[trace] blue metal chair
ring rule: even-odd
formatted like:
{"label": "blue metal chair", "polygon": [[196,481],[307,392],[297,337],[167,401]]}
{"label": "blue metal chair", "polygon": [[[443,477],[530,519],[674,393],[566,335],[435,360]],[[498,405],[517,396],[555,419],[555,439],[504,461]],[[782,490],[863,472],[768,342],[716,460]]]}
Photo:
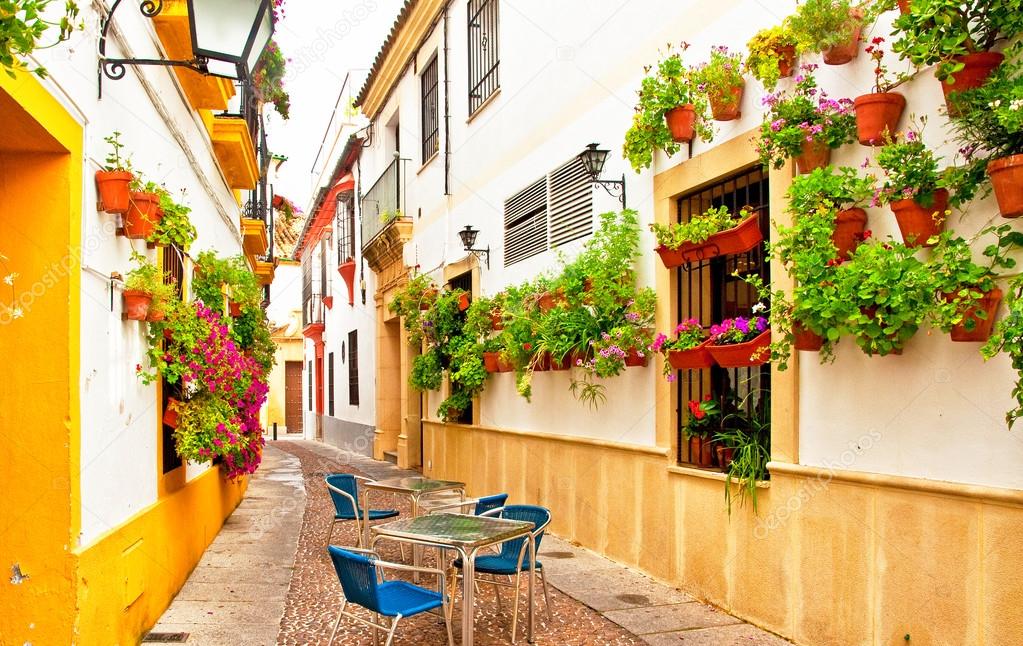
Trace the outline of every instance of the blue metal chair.
{"label": "blue metal chair", "polygon": [[[528,541],[526,537],[503,542],[499,553],[476,556],[475,571],[477,575],[484,574],[491,575],[491,579],[476,578],[477,581],[495,585],[495,592],[500,602],[500,594],[497,586],[513,587],[515,594],[512,619],[512,643],[515,643],[516,635],[521,575],[530,569],[527,559]],[[550,511],[543,507],[531,505],[508,505],[490,510],[480,515],[501,517],[506,519],[532,522],[534,527],[531,533],[534,538],[536,551],[538,553],[544,532],[550,521]],[[551,621],[551,611],[546,579],[541,561],[536,560],[534,566],[542,584],[547,618]],[[509,576],[509,583],[499,582],[495,576]],[[453,566],[462,569],[461,559],[456,559]],[[514,576],[514,584],[510,581]]]}
{"label": "blue metal chair", "polygon": [[[355,521],[359,547],[363,546],[363,532],[362,525],[364,513],[359,503],[358,480],[369,481],[369,479],[351,474],[331,474],[324,478],[335,508],[335,514],[330,526],[326,543],[329,547],[335,523],[339,521]],[[374,521],[397,517],[400,513],[394,509],[376,510],[370,509],[369,514],[369,520]]]}
{"label": "blue metal chair", "polygon": [[488,496],[484,496],[477,499],[469,499],[459,502],[437,505],[430,505],[428,508],[428,513],[434,513],[456,509],[463,510],[459,513],[467,513],[467,508],[473,506],[472,514],[478,516],[504,506],[509,495],[505,493],[501,493]]}
{"label": "blue metal chair", "polygon": [[[411,566],[381,561],[374,551],[328,546],[328,551],[342,587],[344,598],[328,644],[332,645],[343,616],[373,628],[374,644],[379,642],[378,630],[388,631],[385,646],[391,645],[398,624],[401,619],[440,608],[446,626],[449,646],[453,646],[450,606],[446,595],[400,580],[385,581],[383,574],[383,569],[436,574],[439,578],[441,591],[446,589],[446,574],[440,569]],[[374,619],[370,620],[346,611],[348,603],[360,606],[374,613]],[[390,625],[383,625],[381,617],[388,619]]]}

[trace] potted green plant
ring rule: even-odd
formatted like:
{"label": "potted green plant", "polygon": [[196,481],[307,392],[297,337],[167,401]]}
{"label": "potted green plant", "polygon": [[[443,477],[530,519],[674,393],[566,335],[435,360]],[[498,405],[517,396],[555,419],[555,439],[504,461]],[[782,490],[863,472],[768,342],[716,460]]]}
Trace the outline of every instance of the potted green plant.
{"label": "potted green plant", "polygon": [[263,104],[270,103],[283,119],[288,120],[290,116],[290,96],[283,86],[283,82],[286,75],[286,60],[277,43],[272,38],[261,54],[253,74],[253,89],[257,97]]}
{"label": "potted green plant", "polygon": [[722,418],[720,431],[714,435],[714,440],[718,445],[719,462],[727,474],[725,488],[727,509],[731,514],[732,486],[737,485],[741,505],[748,498],[756,514],[758,501],[757,494],[759,483],[769,478],[767,463],[771,460],[770,451],[771,405],[769,391],[754,391],[749,394]]}
{"label": "potted green plant", "polygon": [[107,155],[103,168],[95,173],[95,180],[99,197],[100,210],[110,213],[123,214],[128,210],[129,202],[129,187],[133,179],[130,158],[122,153],[124,146],[120,141],[121,132],[115,131],[109,136],[105,137],[104,141],[110,145],[110,151]]}
{"label": "potted green plant", "polygon": [[1023,276],[1018,275],[1009,280],[1006,296],[1006,314],[995,323],[993,331],[988,341],[980,350],[985,359],[990,359],[1000,353],[1005,353],[1009,356],[1012,367],[1017,373],[1017,379],[1012,389],[1012,395],[1015,400],[1015,406],[1006,413],[1005,419],[1010,430],[1017,419],[1023,416]]}
{"label": "potted green plant", "polygon": [[674,339],[663,333],[658,333],[649,347],[651,351],[664,354],[663,371],[669,382],[675,380],[675,370],[698,369],[710,368],[714,363],[707,349],[709,342],[707,331],[695,318],[689,318],[678,324],[674,330]]}
{"label": "potted green plant", "polygon": [[[431,278],[425,274],[416,274],[409,278],[408,282],[394,297],[388,305],[388,309],[393,313],[401,317],[403,326],[408,334],[408,340],[411,345],[418,345],[423,341],[422,312],[429,309],[429,305],[436,297],[436,287]],[[426,308],[422,308],[425,303]]]}
{"label": "potted green plant", "polygon": [[816,65],[803,65],[795,79],[796,84],[790,93],[769,93],[762,101],[768,108],[760,130],[760,136],[756,145],[761,161],[765,167],[781,168],[789,158],[795,158],[799,173],[807,173],[816,168],[826,166],[830,160],[830,151],[852,141],[856,131],[852,101],[845,99],[833,100],[819,88],[813,75]]}
{"label": "potted green plant", "polygon": [[698,90],[693,71],[682,62],[682,54],[689,46],[683,42],[680,53],[669,48],[667,54],[654,68],[646,67],[644,71],[646,75],[641,82],[632,125],[626,133],[623,152],[636,172],[651,166],[654,150],[661,149],[670,156],[679,152],[679,142],[689,142],[697,135],[709,142],[714,134],[707,124],[708,105],[706,96]]}
{"label": "potted green plant", "polygon": [[131,259],[136,265],[126,274],[123,294],[125,317],[130,320],[145,321],[147,317],[154,294],[161,295],[165,293],[164,285],[165,279],[164,272],[143,255],[132,251]]}
{"label": "potted green plant", "polygon": [[162,215],[147,240],[161,246],[173,246],[186,253],[197,237],[197,232],[189,217],[190,208],[182,204],[176,203],[167,191],[160,191],[159,196]]}
{"label": "potted green plant", "polygon": [[745,81],[742,75],[742,55],[730,52],[727,46],[714,46],[711,50],[710,58],[708,62],[697,67],[693,75],[698,84],[698,90],[705,93],[708,97],[713,119],[717,121],[728,121],[738,119],[741,115],[741,105]]}
{"label": "potted green plant", "polygon": [[917,132],[910,130],[890,140],[878,150],[876,161],[883,172],[883,178],[876,197],[878,203],[888,204],[896,218],[905,244],[910,247],[933,246],[936,235],[942,231],[950,202],[950,194],[947,188],[945,176],[938,168],[939,159],[925,144]]}
{"label": "potted green plant", "polygon": [[790,20],[786,18],[781,24],[758,31],[747,43],[747,57],[744,64],[744,69],[763,84],[765,90],[773,90],[780,78],[788,78],[794,73],[797,57],[796,50],[797,42],[791,28]]}
{"label": "potted green plant", "polygon": [[762,316],[754,316],[750,318],[738,317],[723,320],[719,323],[711,326],[709,332],[709,343],[706,348],[717,365],[724,368],[747,367],[760,365],[770,360],[771,332],[766,318]]}
{"label": "potted green plant", "polygon": [[409,385],[414,389],[420,391],[430,391],[439,389],[443,381],[443,368],[439,349],[434,347],[415,357],[413,361],[409,376]]}
{"label": "potted green plant", "polygon": [[914,256],[914,249],[902,244],[867,241],[853,252],[850,260],[837,264],[832,279],[836,290],[834,298],[843,305],[843,310],[847,315],[846,328],[864,353],[874,355],[900,354],[905,344],[917,331],[932,309],[935,291],[933,278],[929,267]]}
{"label": "potted green plant", "polygon": [[732,214],[726,206],[710,208],[702,214],[691,217],[687,222],[667,224],[652,223],[650,227],[659,245],[656,249],[665,267],[670,269],[695,260],[703,260],[720,255],[746,252],[763,241],[758,213],[744,206],[737,214]]}
{"label": "potted green plant", "polygon": [[787,193],[789,208],[798,227],[799,218],[806,214],[817,213],[821,206],[834,209],[834,231],[831,237],[839,258],[846,258],[861,240],[868,220],[867,214],[863,207],[869,203],[874,193],[874,183],[872,178],[860,176],[855,169],[846,167],[816,169],[808,174],[795,177]]}
{"label": "potted green plant", "polygon": [[912,3],[911,11],[900,16],[894,23],[899,38],[893,44],[893,50],[919,66],[937,65],[935,75],[941,83],[947,102],[951,102],[953,94],[983,85],[988,77],[1003,61],[1004,55],[990,50],[1000,41],[1009,40],[1023,32],[1023,20],[1018,2],[1011,0],[917,0]]}
{"label": "potted green plant", "polygon": [[721,414],[721,408],[718,402],[714,400],[712,396],[708,394],[701,400],[690,400],[687,404],[688,418],[683,428],[683,432],[689,444],[690,461],[700,467],[708,468],[713,466],[714,460],[713,436],[720,430]]}
{"label": "potted green plant", "polygon": [[898,125],[906,105],[906,100],[903,94],[891,91],[913,77],[910,73],[902,73],[891,78],[884,62],[883,38],[875,36],[865,50],[874,62],[875,81],[872,93],[858,96],[854,100],[858,140],[862,145],[875,146],[880,145],[887,139],[893,137],[898,130]]}
{"label": "potted green plant", "polygon": [[796,13],[790,17],[792,31],[798,44],[797,49],[802,52],[822,52],[824,62],[829,65],[841,65],[849,62],[858,55],[860,34],[864,21],[864,12],[858,7],[853,5],[852,0],[806,0],[797,6]]}
{"label": "potted green plant", "polygon": [[[1023,46],[1017,45],[1013,56],[997,69],[986,84],[976,89],[957,94],[954,100],[956,108],[952,117],[952,123],[967,161],[961,175],[967,188],[973,189],[989,177],[1002,216],[1008,218],[1023,217]],[[957,185],[957,193],[973,193]]]}

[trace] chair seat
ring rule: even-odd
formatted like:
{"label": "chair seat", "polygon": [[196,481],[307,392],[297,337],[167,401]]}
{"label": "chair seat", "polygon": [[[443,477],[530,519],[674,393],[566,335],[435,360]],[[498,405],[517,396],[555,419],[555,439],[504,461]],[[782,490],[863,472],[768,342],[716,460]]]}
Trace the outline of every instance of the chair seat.
{"label": "chair seat", "polygon": [[380,614],[391,617],[401,614],[406,617],[443,606],[441,594],[406,582],[397,580],[381,583],[377,591],[379,603]]}
{"label": "chair seat", "polygon": [[[385,519],[399,516],[399,511],[395,510],[369,510],[369,519],[372,521]],[[335,513],[335,519],[340,520],[356,520],[355,516],[349,513],[343,513],[341,514]],[[363,520],[363,512],[359,512],[358,520]]]}
{"label": "chair seat", "polygon": [[[503,575],[513,575],[517,573],[517,558],[512,558],[499,555],[483,555],[476,558],[475,563],[475,571],[479,573]],[[457,558],[453,563],[454,567],[461,569],[463,564],[461,558]],[[528,559],[523,559],[522,570],[524,572],[528,571]],[[543,566],[538,559],[535,563],[535,570],[541,570]]]}

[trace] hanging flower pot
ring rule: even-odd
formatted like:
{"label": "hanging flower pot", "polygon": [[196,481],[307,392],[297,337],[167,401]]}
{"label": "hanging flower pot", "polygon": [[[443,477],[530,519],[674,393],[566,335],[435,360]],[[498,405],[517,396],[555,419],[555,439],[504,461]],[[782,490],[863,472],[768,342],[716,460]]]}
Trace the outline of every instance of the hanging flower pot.
{"label": "hanging flower pot", "polygon": [[991,74],[1004,60],[1004,54],[996,52],[981,52],[954,57],[953,60],[964,65],[962,70],[952,73],[945,79],[941,81],[942,88],[950,114],[954,116],[956,112],[950,103],[951,94],[981,87]]}
{"label": "hanging flower pot", "polygon": [[862,26],[862,12],[854,8],[850,13],[850,19],[855,22],[854,30],[850,38],[847,42],[836,45],[822,51],[824,63],[828,65],[842,65],[850,62],[859,54],[859,43]]}
{"label": "hanging flower pot", "polygon": [[934,192],[933,204],[929,206],[923,206],[914,199],[907,199],[895,201],[890,204],[890,208],[894,213],[905,243],[907,247],[931,247],[934,243],[928,243],[929,239],[940,234],[944,227],[945,213],[948,203],[949,195],[947,189],[939,189]]}
{"label": "hanging flower pot", "polygon": [[714,458],[714,448],[710,439],[694,436],[689,437],[690,461],[700,467],[712,467]]}
{"label": "hanging flower pot", "polygon": [[152,298],[151,294],[136,290],[125,290],[123,293],[124,311],[126,318],[130,320],[145,321],[147,316],[149,308]]}
{"label": "hanging flower pot", "polygon": [[537,305],[542,312],[548,312],[560,304],[565,303],[564,291],[560,288],[553,292],[547,291],[543,292],[537,299]]}
{"label": "hanging flower pot", "polygon": [[459,294],[458,305],[459,311],[465,312],[470,306],[470,301],[468,293],[463,292]]}
{"label": "hanging flower pot", "polygon": [[697,115],[693,104],[686,104],[672,109],[665,113],[665,118],[667,126],[671,133],[674,141],[684,143],[692,141],[695,135],[695,123]]}
{"label": "hanging flower pot", "polygon": [[500,372],[500,352],[484,352],[483,355],[484,367],[488,373],[493,373]]}
{"label": "hanging flower pot", "polygon": [[692,369],[703,369],[708,368],[714,365],[714,361],[708,350],[710,343],[709,339],[696,347],[688,350],[672,350],[668,352],[667,359],[670,365],[677,370]]}
{"label": "hanging flower pot", "polygon": [[755,247],[763,241],[763,235],[760,228],[760,218],[755,213],[732,228],[713,234],[702,243],[686,243],[675,249],[671,249],[662,245],[655,249],[660,257],[665,267],[669,269],[681,266],[686,263],[704,260],[721,255],[743,253]]}
{"label": "hanging flower pot", "polygon": [[419,309],[422,311],[429,310],[437,296],[438,293],[436,289],[431,288],[424,291],[420,299]]}
{"label": "hanging flower pot", "polygon": [[498,364],[498,368],[497,372],[505,373],[510,372],[514,372],[515,368],[514,364],[503,356],[503,353],[499,353]]}
{"label": "hanging flower pot", "polygon": [[[965,314],[963,322],[953,327],[950,333],[951,339],[956,342],[986,342],[990,336],[994,322],[994,318],[1003,296],[1002,290],[997,288],[982,294],[979,299],[973,302],[970,307],[970,311]],[[943,296],[947,302],[954,300],[954,294],[947,294]],[[983,319],[977,314],[981,312],[985,315]]]}
{"label": "hanging flower pot", "polygon": [[831,157],[831,150],[825,143],[814,141],[807,141],[802,144],[802,152],[794,158],[799,174],[807,174],[818,168],[823,168],[829,165]]}
{"label": "hanging flower pot", "polygon": [[718,365],[724,368],[750,367],[765,364],[770,358],[770,352],[769,348],[771,336],[770,330],[766,330],[751,340],[743,343],[723,345],[708,345],[707,350]]}
{"label": "hanging flower pot", "polygon": [[897,0],[898,7],[902,15],[905,15],[911,13],[911,0]]}
{"label": "hanging flower pot", "polygon": [[174,398],[168,398],[164,411],[162,421],[164,425],[173,428],[177,428],[179,424],[179,413],[177,409],[181,402]]}
{"label": "hanging flower pot", "polygon": [[553,356],[548,355],[549,364],[551,369],[555,371],[562,371],[567,370],[574,366],[578,357],[577,353],[575,351],[571,351],[559,360],[554,359]]}
{"label": "hanging flower pot", "polygon": [[794,322],[792,327],[793,339],[793,347],[799,351],[811,351],[813,352],[820,351],[823,346],[824,339],[798,322]]}
{"label": "hanging flower pot", "polygon": [[862,145],[875,146],[883,145],[886,135],[894,135],[898,129],[898,124],[906,105],[906,98],[901,94],[892,92],[861,95],[854,100],[858,140]]}
{"label": "hanging flower pot", "polygon": [[123,216],[124,233],[128,238],[137,239],[147,239],[153,234],[156,224],[160,221],[162,214],[159,205],[159,196],[153,193],[131,192],[127,210]]}
{"label": "hanging flower pot", "polygon": [[987,167],[987,172],[990,177],[1000,212],[1004,218],[1014,218],[1023,216],[1023,154],[1018,154],[991,161]]}
{"label": "hanging flower pot", "polygon": [[713,119],[717,121],[728,121],[740,118],[741,114],[741,102],[744,88],[744,84],[740,84],[729,89],[727,92],[710,94],[709,98],[711,109]]}
{"label": "hanging flower pot", "polygon": [[99,199],[100,209],[109,213],[124,214],[129,208],[129,185],[134,176],[128,171],[102,171],[96,171],[95,178]]}
{"label": "hanging flower pot", "polygon": [[794,73],[797,58],[794,45],[787,45],[777,49],[779,76],[781,78],[790,78]]}
{"label": "hanging flower pot", "polygon": [[229,308],[230,316],[236,318],[241,316],[242,312],[242,308],[241,304],[234,301],[229,301]]}
{"label": "hanging flower pot", "polygon": [[492,329],[495,331],[499,331],[503,329],[503,323],[502,312],[497,309],[490,311],[489,316],[491,323]]}
{"label": "hanging flower pot", "polygon": [[863,239],[863,235],[868,219],[866,211],[860,208],[850,208],[839,212],[836,217],[835,228],[832,238],[839,259],[846,259]]}
{"label": "hanging flower pot", "polygon": [[625,366],[628,367],[646,367],[648,364],[648,356],[645,352],[641,355],[637,349],[633,348],[629,352],[624,360]]}
{"label": "hanging flower pot", "polygon": [[166,317],[166,313],[163,311],[158,311],[154,310],[150,303],[150,306],[147,312],[146,319],[147,322],[159,322],[164,321]]}
{"label": "hanging flower pot", "polygon": [[551,359],[550,354],[545,352],[539,355],[535,356],[533,362],[533,371],[544,372],[551,370]]}

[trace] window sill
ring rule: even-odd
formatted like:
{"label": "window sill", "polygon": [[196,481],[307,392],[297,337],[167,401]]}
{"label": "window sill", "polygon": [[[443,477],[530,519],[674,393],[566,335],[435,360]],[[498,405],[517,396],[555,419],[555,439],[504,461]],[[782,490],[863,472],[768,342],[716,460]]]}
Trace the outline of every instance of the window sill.
{"label": "window sill", "polygon": [[439,156],[439,150],[433,153],[429,158],[425,160],[416,172],[417,176],[435,159]]}
{"label": "window sill", "polygon": [[491,95],[480,104],[472,114],[470,114],[466,121],[466,125],[470,123],[500,96],[501,88],[497,88]]}
{"label": "window sill", "polygon": [[[676,465],[666,467],[669,474],[694,477],[717,481],[723,483],[727,481],[727,474],[723,472]],[[770,481],[757,481],[757,487],[764,489],[770,488]]]}

